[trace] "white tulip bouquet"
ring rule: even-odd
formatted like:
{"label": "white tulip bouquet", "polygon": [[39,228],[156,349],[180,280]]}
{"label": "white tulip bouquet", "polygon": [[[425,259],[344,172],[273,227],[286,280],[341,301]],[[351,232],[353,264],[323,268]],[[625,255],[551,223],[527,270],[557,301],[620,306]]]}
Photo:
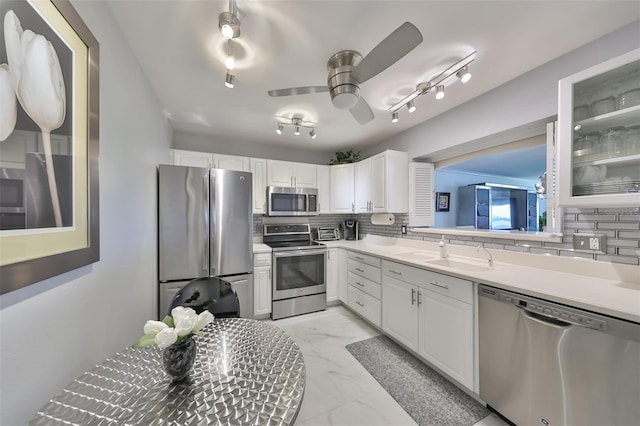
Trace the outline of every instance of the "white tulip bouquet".
{"label": "white tulip bouquet", "polygon": [[172,309],[171,316],[165,316],[162,321],[148,320],[144,326],[144,331],[145,335],[138,340],[133,346],[135,348],[145,346],[156,345],[163,350],[176,342],[180,342],[193,335],[203,336],[202,328],[214,320],[214,316],[209,311],[205,310],[197,315],[192,308],[187,308],[179,306]]}

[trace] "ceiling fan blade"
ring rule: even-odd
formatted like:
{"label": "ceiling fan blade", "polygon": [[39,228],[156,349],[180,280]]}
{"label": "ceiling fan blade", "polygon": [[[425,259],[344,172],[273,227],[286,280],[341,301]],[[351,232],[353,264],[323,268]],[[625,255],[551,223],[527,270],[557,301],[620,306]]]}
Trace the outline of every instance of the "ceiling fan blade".
{"label": "ceiling fan blade", "polygon": [[399,60],[422,42],[423,38],[421,33],[414,25],[409,22],[405,22],[377,45],[369,54],[365,56],[352,73],[353,77],[360,83],[364,82],[383,71]]}
{"label": "ceiling fan blade", "polygon": [[308,94],[312,93],[329,92],[329,86],[308,86],[306,87],[299,87],[282,89],[272,90],[268,91],[269,96],[274,97],[296,95]]}
{"label": "ceiling fan blade", "polygon": [[363,97],[359,97],[357,104],[349,110],[353,116],[359,124],[363,125],[373,120],[374,115],[370,107]]}

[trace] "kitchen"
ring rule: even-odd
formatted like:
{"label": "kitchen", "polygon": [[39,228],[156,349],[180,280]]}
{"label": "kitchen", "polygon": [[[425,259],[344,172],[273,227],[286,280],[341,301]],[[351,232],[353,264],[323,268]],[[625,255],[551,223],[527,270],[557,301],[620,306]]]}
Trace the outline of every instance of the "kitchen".
{"label": "kitchen", "polygon": [[[139,332],[138,325],[156,314],[156,166],[170,162],[170,148],[325,164],[330,156],[326,153],[308,153],[275,146],[267,148],[232,139],[216,140],[198,133],[189,134],[172,128],[149,81],[121,33],[113,30],[118,26],[108,5],[92,2],[74,2],[75,6],[101,43],[101,83],[100,208],[102,229],[100,262],[4,295],[1,299],[2,424],[22,423],[52,395],[85,370],[134,341]],[[389,148],[406,152],[413,158],[510,129],[520,130],[519,138],[526,137],[526,125],[557,115],[557,79],[637,48],[637,27],[628,27],[560,57],[547,66],[499,86],[488,96],[482,96],[364,152],[365,158]],[[568,232],[601,222],[624,232],[637,232],[638,220],[632,209],[607,209],[599,212],[592,208],[587,213],[572,208],[566,221]],[[567,255],[567,243],[530,243],[529,250],[554,250],[556,254]],[[365,232],[401,235],[399,222],[391,227],[368,225],[361,227]],[[616,257],[629,258],[608,253],[597,260],[606,268]],[[275,124],[270,110],[270,125],[260,130],[263,134],[274,133]],[[216,86],[224,74],[223,70],[210,75]],[[368,50],[380,40],[381,36],[372,38]],[[423,142],[425,134],[431,135],[428,148]],[[381,113],[375,120],[387,121],[386,113]],[[631,219],[623,222],[612,220],[611,216]],[[345,41],[334,50],[350,46]],[[238,89],[242,85],[238,71]],[[300,80],[301,85],[314,83]]]}

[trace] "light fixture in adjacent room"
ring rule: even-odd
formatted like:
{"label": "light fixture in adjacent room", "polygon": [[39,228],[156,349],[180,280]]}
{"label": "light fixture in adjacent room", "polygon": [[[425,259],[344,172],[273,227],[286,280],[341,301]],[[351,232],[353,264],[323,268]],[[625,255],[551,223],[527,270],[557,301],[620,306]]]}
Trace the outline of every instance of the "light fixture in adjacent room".
{"label": "light fixture in adjacent room", "polygon": [[314,139],[318,136],[315,130],[317,123],[312,122],[303,120],[301,117],[291,117],[275,116],[279,121],[278,125],[277,123],[276,133],[280,135],[282,134],[285,126],[290,126],[294,128],[293,133],[295,136],[299,136],[302,128],[310,129],[309,133],[310,139]]}
{"label": "light fixture in adjacent room", "polygon": [[457,77],[464,83],[468,82],[471,77],[469,70],[469,66],[475,59],[476,52],[475,51],[465,57],[447,68],[439,74],[434,77],[429,81],[419,83],[414,91],[406,96],[401,100],[387,109],[392,113],[392,123],[396,123],[398,119],[399,110],[406,105],[409,112],[414,112],[416,108],[414,101],[420,96],[430,92],[435,88],[435,98],[439,100],[445,97],[445,82],[453,76]]}
{"label": "light fixture in adjacent room", "polygon": [[227,71],[225,79],[225,86],[228,88],[234,88],[235,82],[235,76]]}
{"label": "light fixture in adjacent room", "polygon": [[465,65],[465,66],[458,71],[457,71],[456,75],[460,80],[462,83],[466,83],[470,80],[472,76],[470,72],[469,73],[468,65]]}
{"label": "light fixture in adjacent room", "polygon": [[235,0],[229,0],[229,12],[224,12],[219,15],[219,29],[223,36],[228,39],[240,37],[240,21],[237,17],[237,10]]}

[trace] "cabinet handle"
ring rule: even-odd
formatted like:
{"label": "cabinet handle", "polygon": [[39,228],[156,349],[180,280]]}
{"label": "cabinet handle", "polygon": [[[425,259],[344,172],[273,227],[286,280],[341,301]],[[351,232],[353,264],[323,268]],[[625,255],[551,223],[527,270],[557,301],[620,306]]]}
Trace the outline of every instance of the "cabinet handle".
{"label": "cabinet handle", "polygon": [[388,271],[397,275],[400,275],[401,277],[402,273],[391,269]]}
{"label": "cabinet handle", "polygon": [[416,290],[414,289],[411,290],[412,294],[411,299],[411,304],[414,305],[415,301],[415,294]]}
{"label": "cabinet handle", "polygon": [[364,270],[360,268],[355,268],[356,271],[364,273]]}
{"label": "cabinet handle", "polygon": [[444,289],[448,289],[449,287],[445,284],[440,284],[437,282],[430,282],[429,284],[433,285],[437,287],[443,288]]}
{"label": "cabinet handle", "polygon": [[357,281],[354,283],[362,287],[364,287],[364,284],[361,283]]}
{"label": "cabinet handle", "polygon": [[354,258],[360,260],[364,260],[364,258],[358,256],[354,256]]}
{"label": "cabinet handle", "polygon": [[364,307],[366,306],[358,301],[355,302],[355,303],[362,307]]}
{"label": "cabinet handle", "polygon": [[418,290],[417,293],[417,306],[419,307],[421,304],[422,303],[421,300],[422,293]]}
{"label": "cabinet handle", "polygon": [[294,186],[297,186],[297,177],[292,178],[294,179]]}
{"label": "cabinet handle", "polygon": [[352,203],[352,212],[356,213],[355,212],[355,203]]}

